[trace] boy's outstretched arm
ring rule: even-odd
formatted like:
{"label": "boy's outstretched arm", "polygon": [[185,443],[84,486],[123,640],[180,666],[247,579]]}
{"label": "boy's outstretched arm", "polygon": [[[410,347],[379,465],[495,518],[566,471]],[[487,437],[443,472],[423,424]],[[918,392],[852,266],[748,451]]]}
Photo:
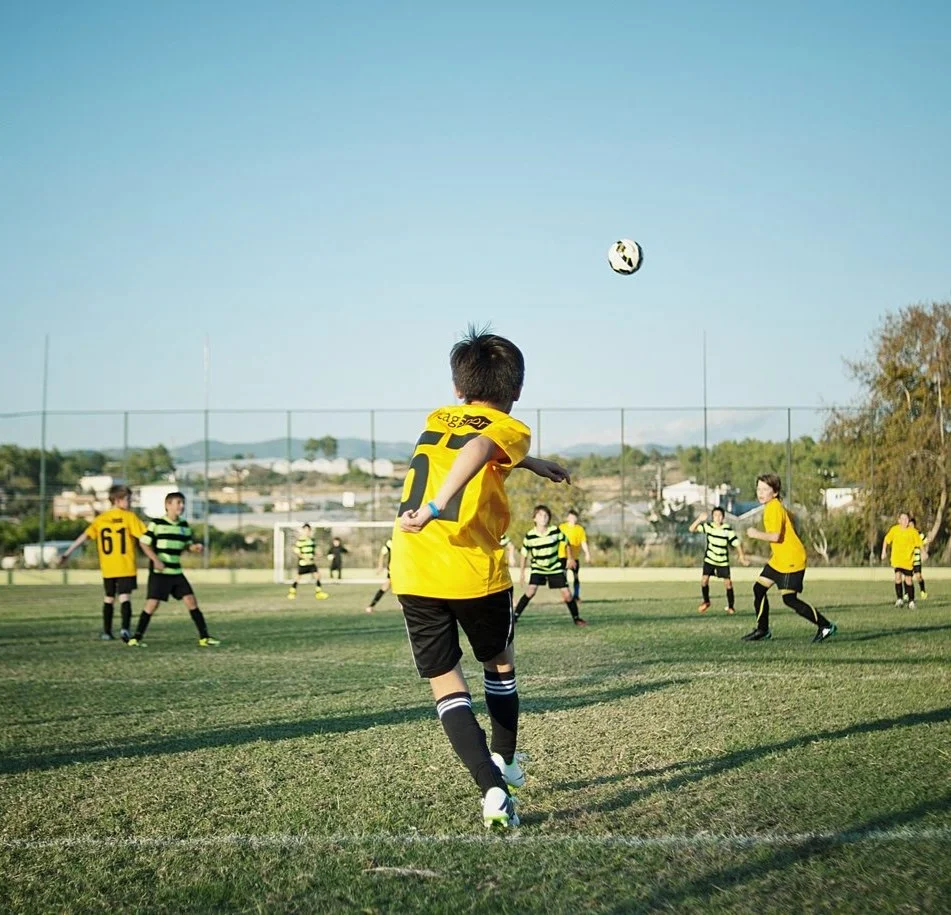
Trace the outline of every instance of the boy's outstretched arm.
{"label": "boy's outstretched arm", "polygon": [[[460,450],[443,483],[431,501],[435,504],[437,510],[441,512],[452,498],[493,458],[504,459],[504,454],[495,442],[483,435],[479,435],[466,443]],[[407,511],[400,518],[400,528],[405,532],[419,532],[434,517],[428,503],[413,511]]]}
{"label": "boy's outstretched arm", "polygon": [[568,470],[555,462],[531,456],[526,456],[516,467],[530,470],[537,475],[544,477],[554,482],[566,482],[570,483],[570,474]]}
{"label": "boy's outstretched arm", "polygon": [[89,538],[87,534],[83,532],[75,539],[58,559],[56,565],[61,566],[65,564],[71,554]]}

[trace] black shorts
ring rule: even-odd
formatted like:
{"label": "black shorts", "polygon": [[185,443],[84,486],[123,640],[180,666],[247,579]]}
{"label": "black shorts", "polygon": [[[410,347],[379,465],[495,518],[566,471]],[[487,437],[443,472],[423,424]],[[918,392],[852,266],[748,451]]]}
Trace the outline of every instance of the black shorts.
{"label": "black shorts", "polygon": [[[893,567],[893,572],[901,574],[907,577],[911,577],[913,574],[913,570],[905,568],[897,567]],[[920,572],[920,566],[919,569]]]}
{"label": "black shorts", "polygon": [[415,663],[420,676],[424,678],[436,677],[451,671],[462,657],[458,629],[462,627],[477,660],[482,662],[490,660],[502,652],[513,641],[514,631],[513,593],[512,588],[486,596],[469,599],[446,599],[398,594]]}
{"label": "black shorts", "polygon": [[716,566],[704,561],[702,569],[702,576],[712,576],[723,579],[731,579],[731,571],[730,566]]}
{"label": "black shorts", "polygon": [[148,600],[168,601],[171,596],[180,601],[186,596],[194,593],[190,584],[184,574],[168,575],[151,573],[148,580],[147,595]]}
{"label": "black shorts", "polygon": [[780,591],[786,591],[798,593],[802,592],[803,588],[805,569],[791,572],[780,572],[768,564],[762,568],[760,576],[774,582],[778,587]]}
{"label": "black shorts", "polygon": [[316,564],[309,564],[307,565],[299,565],[297,570],[299,575],[308,574],[312,573],[316,574],[318,570]]}
{"label": "black shorts", "polygon": [[922,574],[922,565],[920,564],[915,564],[913,567],[913,573],[920,575]]}
{"label": "black shorts", "polygon": [[547,584],[550,589],[568,588],[567,573],[563,570],[555,573],[549,573],[531,572],[529,581],[529,585],[540,586]]}
{"label": "black shorts", "polygon": [[123,577],[103,578],[104,592],[106,596],[113,597],[123,594],[127,594],[137,589],[137,576],[125,576]]}

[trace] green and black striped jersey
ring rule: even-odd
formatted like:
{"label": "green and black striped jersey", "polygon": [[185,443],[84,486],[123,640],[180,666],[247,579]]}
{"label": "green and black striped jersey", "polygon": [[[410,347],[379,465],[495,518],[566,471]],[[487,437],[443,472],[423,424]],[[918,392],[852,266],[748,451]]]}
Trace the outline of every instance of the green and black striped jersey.
{"label": "green and black striped jersey", "polygon": [[182,575],[181,555],[194,541],[193,532],[185,519],[180,518],[174,522],[164,517],[150,521],[146,531],[140,539],[145,544],[152,547],[165,566],[163,570],[154,569],[150,562],[150,570],[151,574]]}
{"label": "green and black striped jersey", "polygon": [[305,566],[316,565],[315,557],[316,551],[316,540],[312,537],[303,536],[298,538],[295,544],[295,552],[298,557],[298,566]]}
{"label": "green and black striped jersey", "polygon": [[706,548],[703,562],[716,567],[729,567],[729,547],[739,543],[737,535],[733,528],[728,524],[716,525],[705,521],[698,529],[703,532],[706,538]]}
{"label": "green and black striped jersey", "polygon": [[530,558],[530,572],[549,575],[564,570],[563,561],[559,554],[559,545],[568,543],[564,532],[552,524],[545,532],[538,532],[534,527],[525,534],[521,554]]}

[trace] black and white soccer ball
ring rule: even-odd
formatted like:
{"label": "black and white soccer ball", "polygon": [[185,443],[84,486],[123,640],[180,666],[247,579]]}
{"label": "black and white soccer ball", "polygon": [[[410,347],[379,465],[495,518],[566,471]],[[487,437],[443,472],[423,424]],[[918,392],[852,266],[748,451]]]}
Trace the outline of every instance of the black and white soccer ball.
{"label": "black and white soccer ball", "polygon": [[609,247],[608,256],[609,265],[617,274],[630,275],[636,272],[641,267],[643,260],[643,253],[639,244],[631,239],[620,239]]}

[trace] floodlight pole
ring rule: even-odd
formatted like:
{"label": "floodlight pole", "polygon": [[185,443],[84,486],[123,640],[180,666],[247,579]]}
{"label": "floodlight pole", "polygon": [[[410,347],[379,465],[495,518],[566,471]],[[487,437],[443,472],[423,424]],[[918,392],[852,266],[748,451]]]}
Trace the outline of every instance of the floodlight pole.
{"label": "floodlight pole", "polygon": [[209,339],[206,334],[204,345],[204,476],[204,495],[205,499],[204,522],[204,531],[202,561],[203,568],[208,569],[210,561],[210,488],[209,484],[210,462],[210,444],[209,440],[210,430],[209,414],[210,392],[210,348]]}
{"label": "floodlight pole", "polygon": [[708,441],[708,412],[707,389],[707,363],[706,330],[703,334],[702,359],[702,370],[703,378],[702,382],[703,400],[703,437],[704,459],[704,502],[703,511],[707,510],[709,503],[709,464]]}
{"label": "floodlight pole", "polygon": [[49,342],[49,334],[45,334],[44,343],[44,353],[42,395],[40,465],[39,480],[39,568],[45,568],[45,550],[46,528],[45,518],[46,496],[46,441],[47,419],[48,370]]}

